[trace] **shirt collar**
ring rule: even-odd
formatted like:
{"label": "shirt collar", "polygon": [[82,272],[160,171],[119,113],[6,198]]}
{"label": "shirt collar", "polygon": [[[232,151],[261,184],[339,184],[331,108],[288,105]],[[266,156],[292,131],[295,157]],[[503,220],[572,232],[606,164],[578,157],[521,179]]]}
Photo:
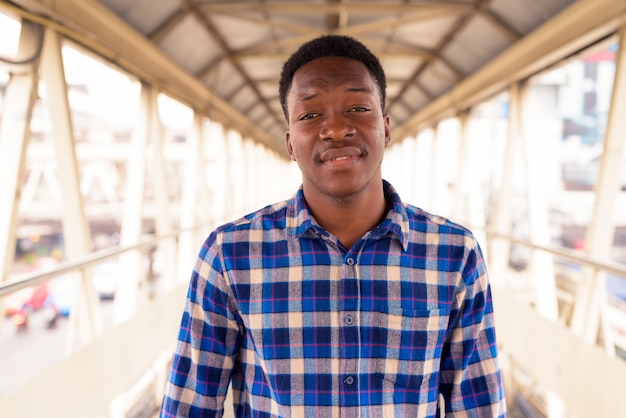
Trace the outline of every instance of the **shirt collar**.
{"label": "shirt collar", "polygon": [[[405,251],[408,247],[409,226],[406,208],[395,188],[387,181],[383,179],[383,187],[386,200],[390,203],[387,215],[381,223],[368,233],[377,236],[381,236],[391,233],[399,240]],[[301,186],[287,203],[287,217],[286,221],[287,235],[294,238],[299,237],[310,231],[318,235],[324,235],[326,236],[331,235],[319,225],[308,209],[304,196],[302,186]]]}

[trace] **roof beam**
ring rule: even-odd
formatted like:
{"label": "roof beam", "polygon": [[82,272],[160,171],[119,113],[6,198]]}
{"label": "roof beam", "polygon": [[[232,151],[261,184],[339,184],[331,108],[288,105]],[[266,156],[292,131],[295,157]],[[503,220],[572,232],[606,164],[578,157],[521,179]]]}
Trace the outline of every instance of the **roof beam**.
{"label": "roof beam", "polygon": [[217,13],[239,13],[248,11],[257,12],[296,14],[314,13],[319,14],[331,14],[352,13],[357,14],[406,13],[420,11],[427,9],[445,9],[451,11],[465,11],[473,6],[465,1],[430,0],[413,2],[409,4],[404,3],[392,4],[383,1],[375,2],[324,3],[311,3],[287,2],[269,3],[247,2],[223,2],[197,3],[204,12]]}
{"label": "roof beam", "polygon": [[189,8],[182,4],[181,3],[181,7],[174,13],[169,17],[154,31],[147,36],[153,43],[158,44],[163,37],[164,37],[177,25],[186,17],[188,16],[190,12]]}
{"label": "roof beam", "polygon": [[491,24],[499,31],[510,41],[513,43],[518,41],[522,37],[520,33],[515,30],[511,25],[502,18],[486,8],[481,8],[478,12],[483,18]]}

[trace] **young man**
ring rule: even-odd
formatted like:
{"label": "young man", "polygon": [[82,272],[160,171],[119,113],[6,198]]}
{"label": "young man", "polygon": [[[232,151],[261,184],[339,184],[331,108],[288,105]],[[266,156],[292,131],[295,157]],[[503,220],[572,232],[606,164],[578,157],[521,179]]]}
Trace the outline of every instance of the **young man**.
{"label": "young man", "polygon": [[[502,381],[497,361],[491,294],[483,257],[473,235],[467,229],[402,202],[393,187],[382,179],[381,167],[384,151],[390,142],[389,118],[385,113],[385,75],[377,58],[361,43],[346,36],[323,36],[303,45],[283,66],[279,92],[289,127],[286,137],[287,152],[302,170],[302,186],[290,200],[270,206],[217,229],[206,240],[193,273],[161,416],[221,416],[228,385],[232,381],[235,417],[435,417],[443,407],[447,416],[498,417],[506,416]],[[440,393],[446,405],[439,405]]]}

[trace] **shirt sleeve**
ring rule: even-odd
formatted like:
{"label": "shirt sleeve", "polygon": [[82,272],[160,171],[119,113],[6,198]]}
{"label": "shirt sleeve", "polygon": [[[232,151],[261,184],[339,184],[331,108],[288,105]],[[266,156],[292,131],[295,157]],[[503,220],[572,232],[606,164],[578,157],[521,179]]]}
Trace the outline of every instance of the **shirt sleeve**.
{"label": "shirt sleeve", "polygon": [[212,233],[201,250],[189,284],[185,307],[179,331],[177,346],[173,356],[172,365],[159,417],[221,417],[223,413],[223,404],[231,378],[234,363],[241,341],[238,315],[233,305],[232,293],[225,279],[215,233]]}
{"label": "shirt sleeve", "polygon": [[467,417],[506,417],[503,384],[497,358],[497,351],[491,292],[486,266],[478,244],[471,238],[472,243],[468,248],[466,261],[462,274],[462,280],[457,289],[456,298],[451,313],[447,335],[442,354],[440,392],[444,397],[446,417],[462,416]]}

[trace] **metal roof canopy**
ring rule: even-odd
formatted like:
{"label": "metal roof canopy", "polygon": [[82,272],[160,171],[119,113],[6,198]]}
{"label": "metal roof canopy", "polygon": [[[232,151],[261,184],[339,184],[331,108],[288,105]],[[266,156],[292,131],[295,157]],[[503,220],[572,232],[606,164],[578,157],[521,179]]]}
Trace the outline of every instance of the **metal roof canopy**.
{"label": "metal roof canopy", "polygon": [[24,9],[20,13],[27,18],[50,25],[69,38],[92,50],[199,111],[261,142],[285,156],[284,135],[287,128],[278,98],[278,80],[283,61],[303,42],[325,33],[349,34],[361,40],[380,58],[387,74],[387,112],[391,117],[393,139],[397,141],[439,118],[464,109],[477,100],[494,93],[516,79],[526,77],[556,59],[562,58],[591,42],[615,32],[622,23],[626,7],[623,0],[449,0],[381,1],[315,0],[295,2],[264,0],[232,1],[193,0],[104,0],[100,1],[70,0],[14,0],[10,2]]}

